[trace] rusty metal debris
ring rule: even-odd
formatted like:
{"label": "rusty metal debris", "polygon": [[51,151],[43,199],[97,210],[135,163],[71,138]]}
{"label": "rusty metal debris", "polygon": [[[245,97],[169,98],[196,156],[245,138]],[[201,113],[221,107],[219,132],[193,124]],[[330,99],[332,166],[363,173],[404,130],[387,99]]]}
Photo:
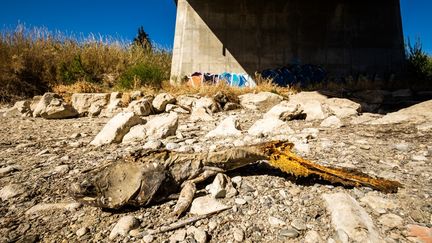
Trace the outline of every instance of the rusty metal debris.
{"label": "rusty metal debris", "polygon": [[332,183],[355,187],[365,186],[385,192],[396,192],[402,185],[398,182],[369,176],[360,172],[339,168],[325,167],[299,157],[292,152],[293,144],[285,141],[276,141],[266,143],[228,149],[216,152],[200,153],[182,153],[165,150],[148,151],[148,150],[137,151],[123,161],[108,165],[87,173],[81,183],[74,183],[71,188],[71,194],[76,200],[88,205],[105,208],[118,209],[126,205],[143,206],[162,200],[172,194],[180,192],[180,196],[172,215],[178,217],[188,209],[196,191],[195,184],[219,173],[232,170],[261,161],[266,161],[271,166],[289,174],[299,177],[317,176],[321,179]]}

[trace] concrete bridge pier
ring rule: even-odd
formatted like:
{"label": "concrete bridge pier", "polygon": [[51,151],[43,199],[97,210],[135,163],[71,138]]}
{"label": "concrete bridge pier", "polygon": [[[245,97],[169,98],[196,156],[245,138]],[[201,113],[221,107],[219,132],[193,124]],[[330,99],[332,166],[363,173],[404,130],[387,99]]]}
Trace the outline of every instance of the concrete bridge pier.
{"label": "concrete bridge pier", "polygon": [[177,16],[171,75],[173,82],[196,71],[216,73],[228,72],[245,73],[252,75],[257,71],[272,68],[276,68],[295,63],[322,65],[331,75],[340,76],[363,74],[376,74],[384,76],[401,71],[405,56],[400,7],[399,0],[364,0],[360,1],[338,0],[227,0],[177,0]]}

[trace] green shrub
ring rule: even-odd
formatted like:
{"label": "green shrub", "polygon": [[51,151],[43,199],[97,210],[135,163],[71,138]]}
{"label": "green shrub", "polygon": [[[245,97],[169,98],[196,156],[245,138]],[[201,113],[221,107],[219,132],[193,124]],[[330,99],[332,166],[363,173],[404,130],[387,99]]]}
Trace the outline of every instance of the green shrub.
{"label": "green shrub", "polygon": [[129,68],[122,74],[118,83],[119,87],[123,89],[135,89],[140,86],[148,85],[155,86],[160,86],[162,81],[166,80],[168,78],[165,73],[161,68],[156,65],[147,63],[140,63]]}
{"label": "green shrub", "polygon": [[432,81],[432,57],[425,53],[423,50],[421,42],[418,39],[413,46],[408,39],[407,52],[407,65],[408,71],[412,77],[418,80],[425,81]]}
{"label": "green shrub", "polygon": [[67,84],[72,84],[79,80],[91,81],[92,80],[88,80],[88,75],[84,69],[82,63],[80,56],[76,56],[76,57],[71,60],[72,61],[64,62],[64,61],[60,64],[58,68],[58,81],[60,81],[60,83]]}

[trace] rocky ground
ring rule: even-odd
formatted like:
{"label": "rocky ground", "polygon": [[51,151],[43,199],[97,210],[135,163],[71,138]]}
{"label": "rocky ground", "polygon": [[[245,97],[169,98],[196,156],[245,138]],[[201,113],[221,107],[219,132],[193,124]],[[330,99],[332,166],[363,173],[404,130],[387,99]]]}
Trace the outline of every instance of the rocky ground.
{"label": "rocky ground", "polygon": [[[209,106],[206,111],[192,108],[194,117],[178,108],[174,127],[162,135],[146,126],[141,141],[133,134],[123,143],[90,144],[111,118],[87,117],[51,120],[29,117],[0,117],[0,242],[96,242],[103,241],[126,242],[410,242],[431,242],[432,210],[432,146],[431,103],[385,116],[374,114],[360,114],[358,108],[347,101],[323,99],[319,97],[306,95],[297,97],[282,105],[288,113],[276,112],[278,119],[266,112],[282,100],[266,103],[241,99],[243,108],[212,113]],[[156,148],[161,147],[184,152],[216,151],[223,148],[258,143],[276,139],[289,139],[295,143],[297,153],[308,159],[321,164],[355,169],[371,175],[399,181],[404,185],[397,193],[386,194],[367,188],[346,188],[317,180],[295,178],[258,163],[229,173],[237,192],[235,196],[216,199],[220,203],[227,205],[230,209],[176,230],[160,234],[147,234],[152,230],[167,224],[175,204],[174,200],[139,208],[129,208],[117,211],[108,211],[79,204],[70,197],[68,187],[94,168],[120,159],[128,153],[144,146]],[[212,179],[201,185],[198,197],[208,194],[205,189]],[[307,117],[298,116],[301,112],[291,102],[297,102]],[[145,117],[149,121],[164,114]]]}

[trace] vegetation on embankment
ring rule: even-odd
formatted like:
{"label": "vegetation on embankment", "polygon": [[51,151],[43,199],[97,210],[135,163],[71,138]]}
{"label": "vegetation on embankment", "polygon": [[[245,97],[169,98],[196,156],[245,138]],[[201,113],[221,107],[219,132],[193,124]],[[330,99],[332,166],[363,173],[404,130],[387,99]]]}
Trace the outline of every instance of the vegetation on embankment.
{"label": "vegetation on embankment", "polygon": [[142,32],[132,43],[110,37],[98,37],[94,35],[83,37],[78,37],[59,32],[51,32],[44,28],[27,28],[20,24],[16,29],[4,31],[0,34],[0,101],[6,102],[22,98],[30,97],[49,91],[59,91],[72,88],[84,92],[131,89],[145,85],[158,86],[164,80],[169,80],[171,52],[151,45],[147,35]]}

